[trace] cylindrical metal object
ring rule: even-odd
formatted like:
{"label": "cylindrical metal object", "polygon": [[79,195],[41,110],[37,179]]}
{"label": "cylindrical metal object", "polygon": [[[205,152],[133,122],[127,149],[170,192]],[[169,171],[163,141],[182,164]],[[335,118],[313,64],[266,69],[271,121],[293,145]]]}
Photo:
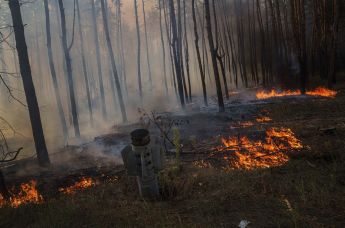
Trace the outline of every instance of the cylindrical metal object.
{"label": "cylindrical metal object", "polygon": [[141,196],[145,198],[156,199],[159,197],[159,189],[157,177],[155,173],[153,161],[151,148],[150,141],[150,136],[148,131],[144,129],[139,129],[131,132],[132,144],[132,150],[134,153],[137,160],[138,167],[138,171],[141,175],[138,176],[138,183]]}

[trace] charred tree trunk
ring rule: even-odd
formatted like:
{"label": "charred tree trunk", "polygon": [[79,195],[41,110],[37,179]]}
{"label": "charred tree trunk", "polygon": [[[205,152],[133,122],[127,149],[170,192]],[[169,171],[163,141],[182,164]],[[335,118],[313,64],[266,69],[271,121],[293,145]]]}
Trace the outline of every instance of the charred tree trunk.
{"label": "charred tree trunk", "polygon": [[123,83],[126,94],[128,97],[127,79],[126,62],[124,50],[123,36],[122,23],[122,14],[121,7],[122,5],[121,0],[118,0],[118,24],[119,28],[120,46],[121,57],[122,69]]}
{"label": "charred tree trunk", "polygon": [[114,79],[117,91],[118,98],[121,112],[122,116],[122,120],[123,122],[127,122],[127,115],[124,103],[121,87],[120,81],[118,76],[117,69],[115,62],[115,58],[112,45],[111,42],[109,30],[108,20],[106,12],[105,2],[104,1],[106,0],[101,0],[102,15],[103,19],[104,29],[109,57],[110,57],[111,64],[114,76]]}
{"label": "charred tree trunk", "polygon": [[30,117],[32,129],[36,150],[38,161],[41,166],[45,166],[50,164],[50,161],[47,149],[43,130],[40,113],[34,85],[31,72],[31,67],[29,61],[29,59],[26,42],[23,22],[21,13],[19,0],[9,0],[9,6],[11,13],[16,44],[17,51],[22,79]]}
{"label": "charred tree trunk", "polygon": [[205,106],[208,106],[207,93],[205,78],[205,73],[203,67],[202,62],[199,45],[199,37],[197,23],[196,19],[195,0],[192,0],[192,11],[194,28],[195,42],[195,46],[196,50],[197,58],[200,74],[202,86],[204,102]]}
{"label": "charred tree trunk", "polygon": [[152,90],[153,86],[152,75],[151,65],[150,58],[149,50],[148,39],[147,29],[146,18],[145,4],[144,0],[142,0],[142,8],[143,12],[144,28],[145,39],[146,53],[147,63],[149,79],[150,86],[150,90]]}
{"label": "charred tree trunk", "polygon": [[135,18],[136,23],[137,41],[137,75],[138,81],[139,93],[141,101],[142,101],[143,97],[142,85],[141,70],[141,40],[139,23],[138,12],[138,7],[137,0],[134,0]]}
{"label": "charred tree trunk", "polygon": [[227,100],[228,98],[229,100],[229,94],[227,82],[226,75],[226,73],[223,60],[224,57],[220,54],[219,53],[220,46],[219,41],[220,39],[218,27],[218,19],[216,9],[215,2],[216,1],[212,0],[212,4],[214,20],[215,30],[215,40],[216,44],[215,45],[216,57],[218,61],[220,66],[224,84],[224,88]]}
{"label": "charred tree trunk", "polygon": [[191,103],[192,99],[192,90],[191,83],[190,68],[190,64],[189,47],[188,39],[187,26],[186,8],[186,0],[183,0],[183,10],[184,26],[185,50],[185,58],[187,75],[188,85],[188,92],[189,100]]}
{"label": "charred tree trunk", "polygon": [[304,95],[306,91],[306,87],[308,76],[308,69],[307,62],[308,64],[307,55],[306,26],[305,7],[304,0],[298,0],[294,1],[291,1],[291,19],[293,26],[293,32],[295,40],[295,47],[299,64],[300,70],[300,85],[301,91]]}
{"label": "charred tree trunk", "polygon": [[76,0],[76,6],[78,21],[78,31],[80,40],[81,50],[82,66],[84,78],[84,82],[85,82],[87,98],[89,113],[89,115],[91,126],[93,126],[93,110],[91,98],[90,87],[89,82],[88,73],[86,65],[85,51],[84,42],[84,38],[82,29],[81,18],[79,3],[79,0]]}
{"label": "charred tree trunk", "polygon": [[217,51],[215,47],[212,30],[211,17],[209,0],[205,0],[205,8],[206,26],[208,35],[209,45],[213,66],[217,92],[219,111],[224,113],[225,109],[221,85],[217,60]]}
{"label": "charred tree trunk", "polygon": [[57,105],[59,115],[62,128],[64,137],[64,140],[65,144],[68,138],[68,130],[65,116],[64,114],[60,91],[59,89],[59,85],[55,68],[52,49],[51,31],[50,24],[50,14],[49,9],[48,0],[44,0],[45,15],[46,21],[46,29],[47,47],[49,66],[54,88],[55,97]]}
{"label": "charred tree trunk", "polygon": [[68,83],[70,98],[71,107],[73,124],[75,133],[75,135],[78,139],[80,137],[80,133],[78,116],[76,100],[74,83],[72,66],[70,52],[70,48],[72,48],[68,46],[67,35],[66,22],[64,4],[63,5],[63,0],[58,0],[61,18],[61,29],[62,37],[63,49],[66,65],[68,77]]}
{"label": "charred tree trunk", "polygon": [[92,9],[92,17],[93,27],[92,25],[93,30],[94,38],[96,53],[96,57],[98,74],[100,91],[101,100],[102,114],[104,119],[107,119],[107,113],[105,99],[105,93],[103,80],[102,65],[100,55],[100,47],[99,42],[98,29],[96,12],[94,0],[90,0]]}
{"label": "charred tree trunk", "polygon": [[164,84],[165,90],[165,94],[168,95],[169,91],[168,87],[167,78],[166,60],[166,57],[165,44],[163,32],[162,17],[162,6],[163,8],[165,4],[161,2],[166,0],[158,0],[159,6],[159,17],[160,31],[160,35],[162,48],[162,52],[163,70]]}
{"label": "charred tree trunk", "polygon": [[182,73],[181,64],[180,59],[181,61],[180,49],[178,39],[178,34],[176,18],[174,2],[174,0],[168,0],[169,2],[170,15],[172,34],[172,41],[171,43],[173,51],[174,62],[175,66],[175,70],[178,88],[178,90],[180,101],[182,108],[185,108],[185,101],[183,84]]}
{"label": "charred tree trunk", "polygon": [[7,188],[6,184],[5,179],[1,170],[0,171],[0,193],[3,198],[3,199],[7,201],[10,200],[11,196],[10,193]]}

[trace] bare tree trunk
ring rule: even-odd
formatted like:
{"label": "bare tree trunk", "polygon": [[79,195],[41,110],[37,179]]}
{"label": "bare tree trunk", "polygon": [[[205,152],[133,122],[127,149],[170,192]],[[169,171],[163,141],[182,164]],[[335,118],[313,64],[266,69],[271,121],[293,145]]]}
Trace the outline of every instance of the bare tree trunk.
{"label": "bare tree trunk", "polygon": [[211,19],[210,8],[209,0],[205,0],[204,5],[205,3],[205,9],[206,25],[208,36],[210,50],[213,66],[217,92],[219,111],[224,113],[225,109],[221,85],[220,80],[219,71],[217,63],[217,51],[215,47],[214,42],[212,31]]}
{"label": "bare tree trunk", "polygon": [[143,12],[144,28],[145,40],[146,52],[147,64],[148,68],[149,80],[150,86],[150,90],[152,90],[153,84],[152,79],[152,75],[150,59],[149,49],[148,42],[147,28],[146,19],[145,3],[144,0],[142,0],[142,8]]}
{"label": "bare tree trunk", "polygon": [[1,170],[0,171],[0,193],[4,200],[8,201],[8,199],[9,201],[11,196],[10,193],[7,188],[6,184],[5,179]]}
{"label": "bare tree trunk", "polygon": [[176,17],[177,25],[177,42],[179,54],[179,59],[181,74],[183,86],[184,97],[186,102],[188,103],[189,98],[188,95],[187,84],[185,76],[184,66],[183,41],[182,43],[183,37],[182,19],[181,4],[181,0],[176,0],[177,4],[176,8],[177,12],[177,19]]}
{"label": "bare tree trunk", "polygon": [[191,103],[192,99],[192,94],[191,81],[190,70],[189,57],[190,59],[189,52],[189,46],[188,39],[187,26],[186,9],[186,0],[183,0],[183,11],[184,25],[184,29],[185,47],[185,58],[187,75],[188,85],[188,92],[189,100]]}
{"label": "bare tree trunk", "polygon": [[219,53],[219,37],[218,22],[216,9],[215,2],[216,1],[212,0],[212,4],[214,20],[215,28],[215,40],[216,44],[215,45],[216,57],[218,61],[221,68],[221,72],[223,77],[224,87],[226,98],[229,99],[229,94],[227,82],[226,75],[226,73],[223,60],[223,56],[220,54]]}
{"label": "bare tree trunk", "polygon": [[49,165],[50,161],[47,149],[44,135],[38,103],[34,86],[32,77],[27,48],[25,37],[24,27],[21,13],[19,0],[10,0],[9,3],[9,7],[11,12],[16,43],[17,52],[19,61],[20,69],[21,74],[23,82],[24,90],[26,97],[32,129],[36,150],[38,161],[41,166]]}
{"label": "bare tree trunk", "polygon": [[68,130],[65,116],[64,114],[60,91],[59,89],[59,85],[56,73],[53,56],[52,47],[51,35],[50,20],[50,14],[49,9],[48,0],[44,0],[45,15],[46,21],[46,28],[47,48],[49,65],[52,79],[53,83],[55,96],[58,109],[58,111],[63,132],[64,140],[65,144],[68,138]]}
{"label": "bare tree trunk", "polygon": [[141,101],[142,101],[143,97],[142,85],[141,70],[141,40],[139,23],[138,12],[138,7],[137,0],[134,0],[135,18],[136,23],[137,41],[137,75],[138,81],[139,93]]}
{"label": "bare tree trunk", "polygon": [[169,7],[169,3],[167,6],[166,1],[166,0],[163,0],[164,7],[163,5],[164,12],[164,16],[166,31],[168,45],[169,51],[169,56],[171,63],[170,65],[171,69],[171,83],[174,88],[175,95],[178,101],[179,99],[179,94],[176,81],[177,75],[176,77],[174,57],[173,52],[174,52],[174,48],[172,44],[172,27],[171,22],[169,25],[168,19],[169,15],[168,15],[167,11]]}
{"label": "bare tree trunk", "polygon": [[174,60],[178,89],[180,101],[182,108],[185,108],[185,101],[182,76],[181,64],[180,59],[181,61],[180,49],[178,39],[178,35],[176,17],[175,13],[174,0],[169,0],[170,18],[171,22],[172,36],[172,45],[171,43],[173,50]]}
{"label": "bare tree trunk", "polygon": [[201,56],[199,46],[199,39],[197,23],[196,18],[195,4],[195,0],[192,0],[192,9],[193,19],[194,29],[195,41],[195,45],[197,56],[198,63],[200,74],[202,85],[204,101],[205,106],[208,106],[207,93],[206,85],[205,80],[205,73],[203,68]]}
{"label": "bare tree trunk", "polygon": [[94,0],[90,0],[92,9],[92,19],[93,25],[92,25],[94,37],[95,47],[96,51],[96,55],[98,74],[99,82],[101,99],[101,103],[103,119],[107,119],[107,113],[105,99],[105,93],[103,80],[102,65],[100,55],[100,49],[98,31],[97,18]]}
{"label": "bare tree trunk", "polygon": [[[167,78],[166,60],[166,57],[165,44],[163,32],[162,17],[162,7],[165,7],[165,3],[164,2],[165,0],[158,0],[159,6],[159,16],[160,30],[161,42],[162,48],[162,52],[163,70],[164,84],[165,90],[165,94],[168,95],[169,91],[168,87]],[[162,1],[163,1],[163,5],[162,6]]]}
{"label": "bare tree trunk", "polygon": [[108,20],[107,17],[105,5],[105,0],[101,0],[101,4],[103,21],[105,34],[107,46],[108,48],[108,52],[110,59],[114,76],[114,79],[117,91],[120,108],[122,116],[122,120],[123,122],[127,122],[127,115],[122,94],[120,81],[118,75],[116,66],[115,62],[115,58],[112,45],[111,42],[109,30]]}
{"label": "bare tree trunk", "polygon": [[122,67],[122,72],[124,88],[127,96],[128,96],[127,79],[126,62],[124,50],[123,36],[122,23],[122,13],[121,9],[122,5],[121,0],[118,0],[118,24],[119,28],[120,44],[121,59]]}
{"label": "bare tree trunk", "polygon": [[71,60],[70,51],[70,47],[68,46],[67,35],[66,23],[65,12],[63,2],[63,0],[58,0],[61,18],[61,28],[62,38],[63,48],[65,59],[68,77],[68,82],[70,97],[72,116],[73,123],[74,127],[75,135],[78,139],[80,137],[80,133],[78,115],[76,101],[75,90]]}
{"label": "bare tree trunk", "polygon": [[87,99],[89,112],[90,122],[92,127],[93,125],[93,120],[94,122],[93,115],[93,110],[91,98],[89,81],[87,68],[86,65],[85,51],[84,42],[84,38],[82,29],[81,18],[79,3],[79,0],[76,0],[76,6],[78,21],[78,31],[80,40],[81,48],[82,67],[83,71],[84,78],[86,89]]}

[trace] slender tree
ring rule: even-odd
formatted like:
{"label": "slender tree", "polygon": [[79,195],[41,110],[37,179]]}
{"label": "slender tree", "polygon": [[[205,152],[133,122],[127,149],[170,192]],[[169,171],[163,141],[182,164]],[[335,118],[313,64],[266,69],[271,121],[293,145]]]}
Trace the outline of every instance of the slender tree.
{"label": "slender tree", "polygon": [[101,0],[101,7],[103,22],[105,35],[107,46],[108,53],[110,58],[112,69],[114,75],[114,79],[117,91],[118,98],[121,112],[122,116],[122,120],[123,122],[127,122],[127,115],[122,93],[121,86],[119,78],[115,61],[115,57],[112,46],[110,36],[109,27],[107,15],[106,13],[105,0]]}
{"label": "slender tree", "polygon": [[195,0],[192,0],[192,7],[193,23],[194,27],[195,45],[196,51],[198,64],[199,68],[202,86],[204,102],[205,106],[209,105],[208,104],[207,96],[207,92],[205,78],[205,73],[203,67],[200,51],[199,44],[199,37],[197,23],[196,19]]}
{"label": "slender tree", "polygon": [[162,52],[163,70],[163,74],[165,91],[165,95],[168,95],[169,91],[167,80],[167,76],[166,61],[166,57],[165,42],[163,32],[162,14],[163,8],[165,5],[165,0],[158,0],[159,8],[159,19],[160,35],[162,48]]}
{"label": "slender tree", "polygon": [[146,51],[146,55],[148,71],[149,80],[150,86],[150,90],[152,90],[153,85],[152,78],[152,74],[150,58],[149,48],[148,41],[147,25],[146,20],[145,2],[145,0],[142,0],[143,19],[144,25],[145,43]]}
{"label": "slender tree", "polygon": [[137,0],[134,0],[135,18],[136,25],[137,39],[137,77],[138,81],[139,93],[141,101],[142,101],[143,97],[142,85],[141,70],[141,42],[140,29],[138,13],[138,5]]}
{"label": "slender tree", "polygon": [[68,129],[62,103],[60,91],[59,84],[56,72],[55,67],[52,48],[52,44],[50,22],[50,16],[48,0],[44,0],[45,17],[46,21],[46,29],[47,49],[49,66],[52,79],[55,96],[56,101],[60,120],[63,132],[64,138],[65,143],[66,143],[68,136]]}
{"label": "slender tree", "polygon": [[70,52],[72,41],[70,45],[68,44],[67,35],[66,21],[65,12],[63,1],[64,0],[58,0],[59,7],[60,11],[61,25],[61,29],[62,39],[63,49],[65,60],[68,79],[68,83],[70,98],[72,117],[73,124],[74,128],[75,135],[78,139],[80,136],[80,132],[77,107],[76,101],[75,90],[72,66]]}
{"label": "slender tree", "polygon": [[217,61],[217,51],[215,47],[212,30],[211,17],[209,0],[205,0],[204,5],[205,3],[205,8],[206,26],[208,35],[209,45],[213,66],[214,74],[216,85],[218,101],[219,111],[224,113],[225,109],[221,85],[220,80],[219,71]]}
{"label": "slender tree", "polygon": [[92,12],[92,25],[94,38],[96,53],[97,68],[99,83],[100,90],[101,102],[102,111],[103,119],[107,119],[107,113],[105,99],[105,94],[103,78],[102,65],[100,54],[100,50],[99,39],[98,30],[97,17],[94,0],[90,0]]}
{"label": "slender tree", "polygon": [[24,90],[28,107],[31,124],[36,150],[38,161],[40,165],[45,166],[50,164],[50,161],[47,149],[43,130],[39,108],[34,85],[31,72],[31,69],[27,47],[23,22],[21,13],[19,0],[9,0],[9,6],[11,13],[16,44],[16,48],[18,56],[21,76],[23,81]]}
{"label": "slender tree", "polygon": [[89,112],[89,115],[91,126],[93,126],[93,109],[92,105],[90,89],[90,85],[88,75],[86,59],[85,54],[85,48],[83,30],[82,32],[81,16],[79,2],[79,0],[75,0],[76,2],[76,6],[78,22],[78,30],[80,42],[81,47],[80,47],[82,62],[82,67],[85,85],[86,87],[87,100]]}
{"label": "slender tree", "polygon": [[181,61],[180,49],[178,39],[178,34],[176,18],[174,2],[174,0],[168,0],[169,2],[170,19],[171,23],[172,35],[171,42],[173,53],[173,57],[175,66],[175,70],[178,88],[178,92],[182,108],[185,108],[185,101],[183,83],[181,65],[180,59]]}

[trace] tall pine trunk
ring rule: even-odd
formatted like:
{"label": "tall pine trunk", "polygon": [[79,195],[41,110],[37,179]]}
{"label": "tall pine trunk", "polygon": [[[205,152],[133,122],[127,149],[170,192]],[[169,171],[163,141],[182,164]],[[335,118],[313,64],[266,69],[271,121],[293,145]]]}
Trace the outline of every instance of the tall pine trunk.
{"label": "tall pine trunk", "polygon": [[217,51],[215,47],[212,30],[211,17],[209,0],[205,0],[205,9],[206,25],[208,36],[210,50],[212,62],[213,64],[214,74],[216,85],[218,101],[219,111],[224,113],[225,109],[221,85],[220,80],[219,71],[217,61]]}
{"label": "tall pine trunk", "polygon": [[65,144],[68,138],[68,129],[65,116],[64,113],[63,108],[59,86],[58,80],[55,67],[54,62],[52,47],[51,31],[50,24],[50,14],[49,9],[48,0],[44,0],[45,15],[46,21],[46,33],[47,45],[48,59],[50,70],[51,75],[53,83],[55,96],[56,101],[60,120],[63,132],[64,140]]}
{"label": "tall pine trunk", "polygon": [[173,52],[173,56],[174,60],[176,77],[177,81],[178,92],[182,108],[185,108],[185,101],[182,75],[181,64],[180,59],[181,61],[180,49],[178,39],[178,34],[176,17],[174,4],[174,0],[169,0],[169,5],[170,17],[172,33],[171,43]]}
{"label": "tall pine trunk", "polygon": [[123,122],[127,122],[127,115],[125,107],[122,93],[121,86],[115,62],[115,58],[112,45],[111,42],[109,28],[108,20],[106,12],[105,2],[104,1],[106,0],[101,0],[101,6],[103,21],[104,29],[108,51],[114,76],[114,79],[117,91],[118,98],[121,112],[122,116],[122,120]]}
{"label": "tall pine trunk", "polygon": [[92,127],[93,125],[93,110],[91,98],[90,88],[88,74],[86,64],[85,52],[84,41],[83,30],[82,32],[81,16],[79,2],[79,0],[76,0],[76,6],[78,22],[78,31],[80,40],[81,48],[82,66],[84,78],[86,89],[87,98],[89,113],[90,121]]}
{"label": "tall pine trunk", "polygon": [[97,18],[94,0],[90,0],[91,4],[92,12],[92,20],[93,26],[92,24],[94,38],[96,53],[97,68],[99,83],[100,90],[101,102],[102,111],[103,119],[107,119],[107,114],[105,96],[104,84],[103,79],[102,64],[100,56],[100,51],[99,38],[98,31]]}
{"label": "tall pine trunk", "polygon": [[150,90],[152,90],[153,85],[152,78],[152,74],[150,58],[148,42],[147,26],[146,21],[146,17],[145,4],[144,0],[142,0],[142,8],[143,12],[144,28],[145,39],[146,53],[147,63],[148,69],[148,73],[150,86]]}
{"label": "tall pine trunk", "polygon": [[141,101],[142,101],[143,97],[142,85],[141,70],[141,40],[139,23],[138,12],[138,5],[137,0],[134,0],[135,18],[136,23],[137,41],[137,76],[139,91],[139,93]]}
{"label": "tall pine trunk", "polygon": [[77,109],[74,81],[72,67],[70,52],[70,47],[68,46],[67,35],[66,22],[65,11],[64,7],[63,0],[58,0],[60,12],[61,23],[62,43],[66,66],[68,79],[68,83],[70,98],[72,117],[73,124],[74,128],[75,135],[78,139],[80,137],[80,133],[78,116]]}
{"label": "tall pine trunk", "polygon": [[19,62],[20,72],[22,77],[25,95],[26,97],[29,113],[33,135],[38,161],[41,166],[49,165],[50,161],[47,149],[43,130],[39,108],[32,76],[27,47],[25,36],[24,27],[21,13],[19,0],[9,0],[9,6],[11,13],[16,44],[16,46]]}
{"label": "tall pine trunk", "polygon": [[205,106],[208,106],[207,93],[205,78],[205,73],[203,67],[202,62],[199,45],[199,39],[197,23],[196,19],[195,0],[192,0],[192,11],[194,30],[195,42],[195,46],[196,50],[197,58],[200,74],[202,86],[204,102]]}

